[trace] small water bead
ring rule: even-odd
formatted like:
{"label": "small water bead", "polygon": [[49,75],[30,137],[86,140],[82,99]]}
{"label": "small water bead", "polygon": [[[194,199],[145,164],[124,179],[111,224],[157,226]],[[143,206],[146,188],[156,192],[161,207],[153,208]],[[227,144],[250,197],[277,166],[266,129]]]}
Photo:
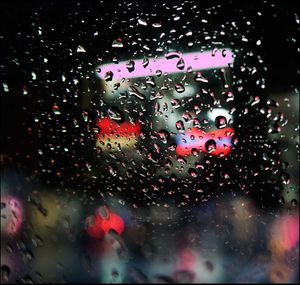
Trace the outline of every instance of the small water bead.
{"label": "small water bead", "polygon": [[215,140],[212,139],[208,140],[205,144],[205,149],[208,151],[206,152],[211,152],[215,150],[216,150],[216,144]]}
{"label": "small water bead", "polygon": [[220,129],[226,127],[227,125],[227,121],[226,117],[222,116],[217,116],[215,119],[215,123],[216,127]]}
{"label": "small water bead", "polygon": [[185,91],[185,87],[181,84],[176,84],[175,86],[175,90],[179,93],[183,93]]}

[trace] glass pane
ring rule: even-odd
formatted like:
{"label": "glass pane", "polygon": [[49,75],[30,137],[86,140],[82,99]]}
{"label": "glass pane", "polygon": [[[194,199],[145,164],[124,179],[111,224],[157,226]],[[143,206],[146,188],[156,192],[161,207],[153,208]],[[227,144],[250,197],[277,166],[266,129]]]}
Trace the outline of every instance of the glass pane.
{"label": "glass pane", "polygon": [[260,3],[229,1],[114,1],[80,2],[58,1],[51,2],[27,1],[21,2],[1,1],[1,131],[1,283],[35,282],[53,283],[299,283],[299,49],[299,11],[295,2],[264,1]]}

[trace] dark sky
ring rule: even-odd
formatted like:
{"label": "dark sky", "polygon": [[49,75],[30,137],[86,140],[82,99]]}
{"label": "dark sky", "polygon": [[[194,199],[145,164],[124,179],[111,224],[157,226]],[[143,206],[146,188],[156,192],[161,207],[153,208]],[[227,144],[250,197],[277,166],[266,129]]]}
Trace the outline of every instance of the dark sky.
{"label": "dark sky", "polygon": [[[161,9],[164,1],[132,1],[131,10],[124,14],[130,1],[104,1],[105,5],[98,5],[96,1],[84,1],[78,5],[72,1],[1,1],[1,34],[3,35],[1,47],[1,62],[5,63],[5,67],[1,69],[1,75],[12,77],[17,84],[16,74],[20,69],[27,70],[33,63],[25,59],[27,58],[37,56],[39,52],[44,52],[37,41],[29,36],[36,31],[38,25],[47,28],[55,27],[56,31],[49,31],[47,39],[51,42],[62,42],[61,49],[52,52],[62,59],[67,49],[78,43],[71,40],[73,38],[88,42],[95,45],[90,57],[101,50],[111,49],[111,39],[126,34],[122,27],[115,26],[109,30],[109,22],[114,21],[128,20],[140,13],[148,13],[154,15],[150,18],[162,21],[164,27],[172,27],[180,30],[185,21],[171,22],[166,21],[174,13],[174,9]],[[229,1],[225,3],[216,1],[201,1],[201,4],[196,2],[200,11],[208,7],[213,7],[221,3],[222,7],[216,16],[211,17],[212,26],[225,21],[235,21],[240,28],[240,36],[247,27],[243,16],[252,21],[250,26],[255,26],[253,30],[253,36],[262,39],[262,45],[259,47],[268,68],[267,78],[269,83],[267,87],[274,90],[286,90],[299,84],[299,70],[297,75],[299,64],[299,55],[296,51],[299,46],[297,42],[299,38],[299,26],[296,22],[296,13],[299,21],[299,6],[296,1],[264,1],[255,4],[250,1]],[[197,29],[197,23],[200,19],[193,19],[195,15],[191,10],[185,9],[186,19],[191,20],[191,26]],[[85,33],[96,28],[101,32],[101,41],[98,42]],[[14,66],[11,61],[17,54],[20,58],[24,57],[23,68]],[[182,1],[166,1],[168,7],[180,5]],[[143,34],[150,38],[156,35],[149,29]],[[60,58],[52,62],[61,64]],[[259,11],[263,14],[260,18],[256,15]],[[81,23],[80,19],[85,19],[85,24]],[[103,20],[96,22],[96,17]],[[249,50],[252,43],[247,43]],[[23,33],[18,37],[17,32]],[[32,26],[32,22],[36,23],[36,26]],[[27,77],[23,72],[21,76]],[[24,53],[28,50],[29,54]]]}

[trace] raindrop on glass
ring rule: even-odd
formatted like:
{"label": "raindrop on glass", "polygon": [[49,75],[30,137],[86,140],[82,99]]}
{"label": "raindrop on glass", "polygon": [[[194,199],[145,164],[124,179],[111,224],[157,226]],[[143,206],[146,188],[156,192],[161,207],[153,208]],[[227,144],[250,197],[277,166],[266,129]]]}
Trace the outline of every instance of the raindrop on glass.
{"label": "raindrop on glass", "polygon": [[207,83],[208,81],[208,79],[203,76],[201,72],[196,72],[194,79],[196,82],[202,82]]}
{"label": "raindrop on glass", "polygon": [[143,26],[147,26],[147,23],[145,19],[138,19],[138,24]]}
{"label": "raindrop on glass", "polygon": [[292,199],[291,201],[291,205],[294,207],[298,206],[296,205],[298,204],[296,199]]}
{"label": "raindrop on glass", "polygon": [[148,66],[149,62],[148,58],[144,58],[142,64],[143,67],[146,68]]}
{"label": "raindrop on glass", "polygon": [[290,182],[290,175],[288,173],[284,172],[282,174],[281,172],[280,178],[283,184],[288,185]]}
{"label": "raindrop on glass", "polygon": [[179,108],[181,105],[180,101],[177,99],[172,99],[171,102],[172,107],[175,109]]}
{"label": "raindrop on glass", "polygon": [[52,110],[55,115],[60,115],[61,113],[59,109],[59,106],[56,104],[55,103],[52,107]]}
{"label": "raindrop on glass", "polygon": [[159,22],[155,22],[157,23],[153,23],[152,26],[156,28],[158,28],[162,27],[162,24]]}
{"label": "raindrop on glass", "polygon": [[123,118],[123,113],[115,107],[110,107],[108,110],[108,114],[110,118],[114,120],[121,121]]}
{"label": "raindrop on glass", "polygon": [[119,172],[119,170],[116,166],[111,164],[111,165],[108,166],[109,173],[113,176],[117,176]]}
{"label": "raindrop on glass", "polygon": [[134,86],[130,86],[131,90],[129,90],[129,94],[134,96],[141,100],[145,100],[145,98],[146,98],[144,94],[140,93]]}
{"label": "raindrop on glass", "polygon": [[106,71],[105,78],[104,76],[105,81],[111,81],[113,77],[113,72],[112,71],[108,71],[107,73]]}
{"label": "raindrop on glass", "polygon": [[197,177],[198,176],[197,172],[194,168],[190,168],[189,167],[188,172],[191,177]]}
{"label": "raindrop on glass", "polygon": [[182,58],[177,62],[176,66],[179,70],[183,70],[185,66],[184,60]]}
{"label": "raindrop on glass", "polygon": [[176,129],[179,130],[184,130],[184,124],[182,120],[180,120],[176,122]]}
{"label": "raindrop on glass", "polygon": [[209,140],[205,143],[205,148],[207,152],[211,152],[215,150],[216,150],[216,144],[215,140],[211,139]]}
{"label": "raindrop on glass", "polygon": [[226,117],[222,116],[217,116],[215,119],[215,123],[216,127],[220,129],[221,128],[222,128],[226,127],[227,123],[227,121]]}
{"label": "raindrop on glass", "polygon": [[122,48],[123,47],[123,43],[121,39],[119,37],[118,39],[113,41],[112,46],[114,48]]}
{"label": "raindrop on glass", "polygon": [[159,136],[163,143],[167,143],[168,137],[169,139],[170,134],[167,130],[163,129],[158,132],[158,136]]}
{"label": "raindrop on glass", "polygon": [[166,59],[172,59],[177,57],[178,58],[182,57],[181,56],[181,53],[177,51],[173,51],[171,52],[170,52],[165,55]]}
{"label": "raindrop on glass", "polygon": [[146,83],[152,87],[155,87],[156,85],[156,84],[153,77],[147,77],[146,79]]}
{"label": "raindrop on glass", "polygon": [[135,62],[133,60],[129,60],[126,64],[126,66],[129,72],[135,71],[134,70],[135,66]]}
{"label": "raindrop on glass", "polygon": [[176,84],[175,86],[175,90],[179,93],[183,93],[185,90],[184,86],[181,84]]}

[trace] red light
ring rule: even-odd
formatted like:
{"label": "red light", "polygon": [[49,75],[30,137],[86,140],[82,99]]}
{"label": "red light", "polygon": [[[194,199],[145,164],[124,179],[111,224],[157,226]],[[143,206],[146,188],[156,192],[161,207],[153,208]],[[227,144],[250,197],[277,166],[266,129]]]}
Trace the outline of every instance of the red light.
{"label": "red light", "polygon": [[94,215],[92,216],[87,217],[86,222],[86,230],[89,236],[90,236],[97,239],[102,239],[110,230],[114,230],[116,233],[121,234],[123,233],[125,226],[125,224],[122,218],[114,212],[108,207],[106,206],[102,206],[104,207],[100,207],[96,210]]}
{"label": "red light", "polygon": [[206,132],[197,128],[192,128],[187,130],[187,132],[183,135],[179,135],[177,138],[177,146],[176,151],[178,155],[185,156],[193,154],[193,149],[203,152],[207,152],[214,155],[221,155],[225,156],[231,151],[232,145],[232,137],[234,134],[234,130],[231,128],[225,128],[210,132],[206,133]]}
{"label": "red light", "polygon": [[141,132],[141,126],[140,122],[135,123],[137,124],[133,124],[131,123],[126,121],[120,124],[119,124],[113,120],[108,117],[106,117],[102,119],[98,119],[97,124],[97,126],[101,129],[99,137],[103,137],[116,136],[126,137],[139,135]]}

